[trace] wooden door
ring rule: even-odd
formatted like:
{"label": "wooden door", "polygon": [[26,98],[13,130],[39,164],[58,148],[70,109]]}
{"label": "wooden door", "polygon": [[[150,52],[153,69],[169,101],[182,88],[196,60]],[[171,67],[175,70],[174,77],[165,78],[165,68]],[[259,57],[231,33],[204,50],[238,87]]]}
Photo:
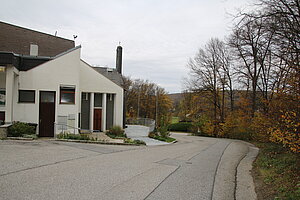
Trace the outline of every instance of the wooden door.
{"label": "wooden door", "polygon": [[42,137],[54,137],[54,132],[55,112],[55,92],[49,91],[41,91],[40,94],[39,113],[39,136]]}
{"label": "wooden door", "polygon": [[0,112],[0,125],[4,124],[5,122],[5,112]]}
{"label": "wooden door", "polygon": [[96,130],[102,131],[101,130],[102,125],[101,127],[102,119],[102,109],[94,109],[94,125],[93,129]]}

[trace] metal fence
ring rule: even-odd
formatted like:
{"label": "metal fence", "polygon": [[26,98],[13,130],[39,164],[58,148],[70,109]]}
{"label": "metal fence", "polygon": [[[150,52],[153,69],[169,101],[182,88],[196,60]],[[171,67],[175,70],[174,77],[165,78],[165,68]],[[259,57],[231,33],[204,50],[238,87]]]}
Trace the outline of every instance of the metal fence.
{"label": "metal fence", "polygon": [[65,133],[72,134],[78,134],[76,133],[83,134],[89,134],[95,132],[100,132],[99,130],[95,130],[83,129],[72,126],[62,123],[54,123],[55,137],[56,139],[57,134]]}
{"label": "metal fence", "polygon": [[58,123],[54,123],[55,135],[56,138],[56,135],[62,133],[66,133],[75,134],[76,132],[77,129],[78,131],[78,128],[72,126],[66,125],[68,124]]}
{"label": "metal fence", "polygon": [[126,120],[126,124],[131,125],[140,125],[149,127],[149,131],[152,132],[155,128],[155,120],[148,118],[127,118]]}

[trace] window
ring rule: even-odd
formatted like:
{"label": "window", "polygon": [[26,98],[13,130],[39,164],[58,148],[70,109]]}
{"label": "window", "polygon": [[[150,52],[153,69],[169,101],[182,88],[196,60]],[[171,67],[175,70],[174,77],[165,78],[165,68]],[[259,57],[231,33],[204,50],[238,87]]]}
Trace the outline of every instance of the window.
{"label": "window", "polygon": [[45,103],[54,103],[55,101],[55,92],[47,91],[41,91],[40,94],[40,102]]}
{"label": "window", "polygon": [[113,101],[114,94],[107,94],[107,101]]}
{"label": "window", "polygon": [[19,103],[35,103],[35,90],[19,90]]}
{"label": "window", "polygon": [[87,101],[89,100],[89,93],[84,93],[83,91],[82,96],[82,100]]}
{"label": "window", "polygon": [[100,93],[95,93],[94,96],[94,107],[102,107],[102,94]]}
{"label": "window", "polygon": [[63,104],[75,104],[75,86],[61,86],[60,89],[60,103]]}

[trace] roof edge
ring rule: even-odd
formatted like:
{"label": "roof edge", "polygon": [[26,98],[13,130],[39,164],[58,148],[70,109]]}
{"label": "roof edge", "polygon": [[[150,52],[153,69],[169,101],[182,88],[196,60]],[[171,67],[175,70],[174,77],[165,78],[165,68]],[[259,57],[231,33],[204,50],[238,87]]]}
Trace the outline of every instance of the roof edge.
{"label": "roof edge", "polygon": [[8,22],[0,21],[0,23],[2,23],[12,26],[16,27],[30,31],[36,32],[39,33],[50,36],[57,38],[58,38],[72,42],[75,44],[75,41],[70,39],[65,38],[58,36],[53,35],[48,33],[43,32],[34,30],[29,28],[22,27],[22,26],[9,23]]}
{"label": "roof edge", "polygon": [[67,50],[67,51],[61,53],[51,58],[55,59],[59,57],[63,56],[67,54],[80,48],[81,48],[81,45],[77,46],[76,46],[72,48]]}
{"label": "roof edge", "polygon": [[77,46],[66,51],[62,53],[55,56],[56,57],[51,57],[49,60],[44,63],[42,63],[32,68],[31,68],[28,70],[26,71],[29,71],[42,65],[46,63],[54,60],[67,54],[80,48],[81,48],[81,45]]}
{"label": "roof edge", "polygon": [[94,68],[94,67],[82,59],[79,60],[81,61],[87,65],[96,72],[100,75],[114,84],[119,87],[123,89],[125,88],[121,86],[116,83],[108,78],[108,77],[105,76],[95,69]]}

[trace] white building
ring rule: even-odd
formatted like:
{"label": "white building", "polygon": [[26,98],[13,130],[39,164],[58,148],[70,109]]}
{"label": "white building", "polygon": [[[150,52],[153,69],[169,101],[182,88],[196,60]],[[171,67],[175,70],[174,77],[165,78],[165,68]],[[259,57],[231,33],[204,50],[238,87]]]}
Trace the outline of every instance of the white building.
{"label": "white building", "polygon": [[29,56],[25,56],[8,52],[0,52],[0,119],[7,123],[11,123],[17,121],[37,124],[37,135],[47,137],[53,137],[55,133],[67,128],[78,133],[79,129],[97,130],[104,131],[114,125],[123,126],[123,88],[100,73],[80,58],[81,47],[79,46],[53,57]]}

